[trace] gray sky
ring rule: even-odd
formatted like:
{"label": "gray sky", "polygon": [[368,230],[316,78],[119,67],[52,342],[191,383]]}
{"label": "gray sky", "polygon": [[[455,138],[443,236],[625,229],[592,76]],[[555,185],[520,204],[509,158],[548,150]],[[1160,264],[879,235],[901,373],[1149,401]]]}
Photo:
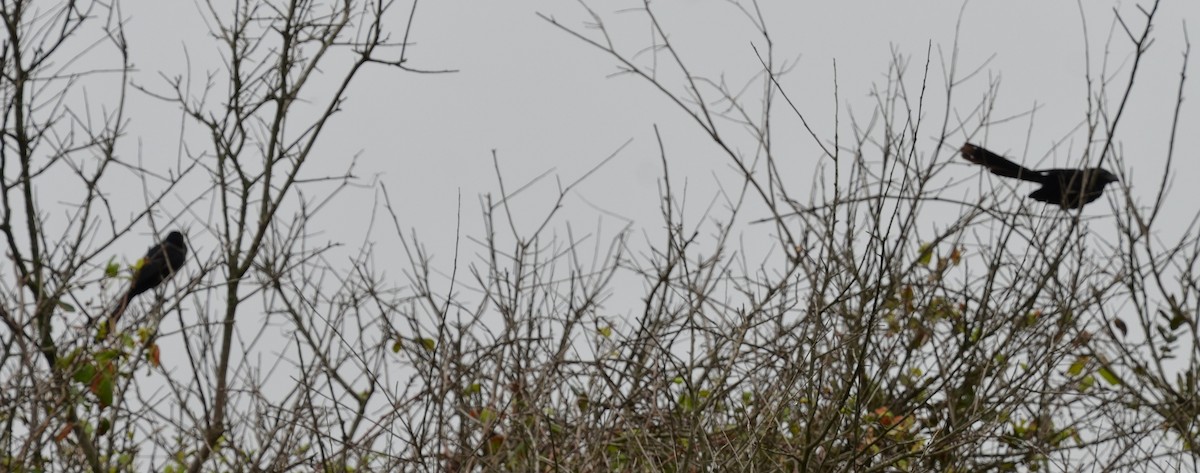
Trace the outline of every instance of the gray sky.
{"label": "gray sky", "polygon": [[[554,173],[514,202],[527,226],[539,222],[555,196],[555,176],[569,183],[631,139],[632,143],[566,201],[568,220],[582,228],[594,229],[602,209],[634,221],[634,228],[654,232],[660,227],[658,203],[659,157],[652,126],[660,126],[676,184],[687,183],[689,211],[698,216],[718,192],[718,184],[735,190],[741,181],[729,162],[691,120],[646,81],[632,76],[609,77],[617,70],[614,59],[549,24],[535,13],[553,17],[570,28],[583,29],[586,13],[577,3],[545,0],[518,2],[429,1],[419,4],[409,51],[410,66],[425,69],[457,69],[458,73],[419,75],[377,67],[360,77],[323,143],[321,160],[309,168],[309,176],[338,174],[355,154],[360,154],[356,174],[368,182],[375,176],[387,186],[404,225],[417,230],[441,263],[449,264],[460,194],[465,234],[479,233],[479,194],[497,191],[492,149],[497,154],[510,189],[552,168]],[[1035,167],[1071,165],[1079,156],[1083,135],[1078,128],[1087,112],[1086,59],[1097,74],[1106,60],[1113,75],[1111,102],[1127,81],[1131,46],[1113,19],[1119,11],[1136,30],[1144,20],[1132,2],[1001,2],[873,1],[812,2],[763,0],[760,5],[775,46],[775,59],[795,65],[780,81],[822,140],[832,142],[834,106],[840,108],[843,140],[850,136],[850,116],[866,119],[874,108],[873,88],[884,88],[893,53],[911,60],[905,83],[916,94],[928,51],[931,58],[922,149],[932,153],[944,111],[944,74],[958,35],[959,77],[982,66],[979,74],[959,87],[950,106],[952,121],[971,113],[993,76],[1001,79],[994,118],[1021,114],[1037,107],[1036,113],[994,126],[972,139]],[[1136,195],[1148,204],[1160,178],[1180,70],[1184,23],[1200,24],[1200,1],[1167,1],[1160,8],[1152,45],[1119,135]],[[654,11],[693,73],[740,87],[762,71],[751,46],[765,44],[743,13],[725,0],[654,1]],[[189,57],[195,81],[219,59],[194,4],[183,2],[136,2],[125,7],[139,84],[161,88],[160,74],[182,75]],[[793,195],[805,198],[821,153],[795,116],[780,100],[773,119],[777,156],[785,172],[795,176]],[[179,154],[180,115],[173,106],[134,94],[131,131],[144,158]],[[329,241],[361,242],[375,188],[351,190],[319,219]],[[588,2],[602,16],[619,48],[631,54],[651,44],[646,16],[631,10],[641,2]],[[1200,174],[1193,150],[1200,146],[1195,110],[1185,109],[1177,149],[1177,174]],[[949,193],[967,199],[981,181],[967,178]],[[980,172],[963,162],[944,177],[962,180]],[[941,158],[959,160],[951,153],[966,137],[953,133]],[[726,125],[741,150],[753,152],[748,136]],[[1168,209],[1185,218],[1194,213],[1195,203],[1182,202]],[[392,23],[399,36],[408,8],[396,7]],[[746,104],[757,109],[761,81],[753,82]],[[619,230],[627,222],[605,215],[606,232]],[[1175,187],[1176,197],[1200,197],[1193,187]],[[1200,87],[1193,79],[1184,96],[1200,97]],[[667,85],[682,93],[682,80],[666,79]],[[758,205],[745,218],[766,216]],[[833,98],[835,59],[839,104]],[[1098,204],[1088,212],[1108,212]]]}

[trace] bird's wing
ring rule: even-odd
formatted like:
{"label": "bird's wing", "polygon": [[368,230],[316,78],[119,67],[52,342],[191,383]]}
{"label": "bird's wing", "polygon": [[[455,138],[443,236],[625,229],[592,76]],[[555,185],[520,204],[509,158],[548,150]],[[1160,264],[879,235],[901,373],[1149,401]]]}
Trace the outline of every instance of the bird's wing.
{"label": "bird's wing", "polygon": [[138,295],[151,289],[163,281],[166,277],[169,271],[168,265],[163,256],[145,258],[142,263],[133,276],[133,282],[130,290],[133,295]]}
{"label": "bird's wing", "polygon": [[158,243],[148,248],[147,252],[143,258],[149,260],[155,258],[164,258],[164,254],[166,246],[166,243]]}
{"label": "bird's wing", "polygon": [[165,243],[161,243],[149,248],[133,276],[133,282],[130,290],[133,296],[147,291],[158,285],[172,274],[178,265],[171,262],[172,247]]}
{"label": "bird's wing", "polygon": [[1035,182],[1043,182],[1045,175],[1041,172],[1029,169],[981,147],[966,143],[960,150],[963,157],[970,162],[984,166],[992,173],[1000,176],[1020,179]]}

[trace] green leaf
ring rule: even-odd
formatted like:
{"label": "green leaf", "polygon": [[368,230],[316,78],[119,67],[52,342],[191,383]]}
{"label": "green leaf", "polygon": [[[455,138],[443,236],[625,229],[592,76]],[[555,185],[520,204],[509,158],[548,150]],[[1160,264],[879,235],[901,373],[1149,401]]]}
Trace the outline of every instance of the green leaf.
{"label": "green leaf", "polygon": [[679,400],[679,406],[685,411],[690,411],[694,409],[696,405],[695,399],[691,396],[685,393],[681,393]]}
{"label": "green leaf", "polygon": [[61,370],[65,370],[71,366],[74,362],[77,356],[80,354],[81,350],[80,348],[76,348],[69,353],[63,356],[59,356],[56,360],[56,367]]}
{"label": "green leaf", "polygon": [[925,243],[920,246],[919,251],[918,263],[922,265],[928,265],[931,261],[933,252],[932,251],[932,245],[929,243]]}
{"label": "green leaf", "polygon": [[1073,376],[1076,376],[1082,373],[1083,369],[1086,367],[1089,357],[1085,356],[1080,356],[1069,366],[1068,373]]}
{"label": "green leaf", "polygon": [[606,338],[610,338],[612,334],[612,328],[609,326],[606,326],[598,328],[599,333],[604,337]]}
{"label": "green leaf", "polygon": [[1095,383],[1095,377],[1091,375],[1087,375],[1080,381],[1079,385],[1079,389],[1081,392],[1085,392],[1089,390]]}
{"label": "green leaf", "polygon": [[108,349],[99,351],[95,354],[95,358],[98,362],[102,363],[106,363],[110,362],[119,358],[120,352],[115,349]]}
{"label": "green leaf", "polygon": [[96,326],[96,330],[94,336],[94,340],[101,341],[106,339],[110,331],[109,328],[109,321],[106,317],[106,319],[99,322]]}
{"label": "green leaf", "polygon": [[118,276],[120,271],[120,266],[114,258],[109,260],[104,269],[104,276],[107,278],[114,278]]}
{"label": "green leaf", "polygon": [[96,369],[90,364],[85,364],[77,369],[73,375],[74,382],[75,381],[82,384],[89,384],[95,375]]}
{"label": "green leaf", "polygon": [[1112,385],[1121,385],[1121,380],[1117,376],[1106,368],[1100,368],[1098,374],[1106,381]]}
{"label": "green leaf", "polygon": [[430,338],[421,338],[420,341],[426,350],[432,351],[436,349],[436,341]]}
{"label": "green leaf", "polygon": [[114,380],[112,376],[106,373],[101,375],[99,381],[95,386],[94,391],[100,402],[101,406],[106,407],[111,406],[113,401]]}
{"label": "green leaf", "polygon": [[1034,310],[1029,312],[1026,316],[1024,321],[1026,326],[1031,326],[1035,325],[1040,318],[1043,313],[1039,310]]}
{"label": "green leaf", "polygon": [[1049,441],[1051,445],[1057,447],[1064,441],[1073,437],[1077,434],[1074,428],[1067,428],[1053,435]]}
{"label": "green leaf", "polygon": [[402,339],[398,338],[396,339],[395,339],[392,345],[391,349],[393,353],[398,353],[402,348]]}

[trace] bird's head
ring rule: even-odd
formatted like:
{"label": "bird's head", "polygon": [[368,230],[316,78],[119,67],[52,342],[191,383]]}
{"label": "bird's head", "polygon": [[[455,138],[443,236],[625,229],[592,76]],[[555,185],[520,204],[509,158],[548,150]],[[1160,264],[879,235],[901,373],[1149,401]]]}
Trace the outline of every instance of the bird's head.
{"label": "bird's head", "polygon": [[1096,173],[1095,181],[1105,184],[1116,182],[1120,182],[1119,181],[1118,177],[1114,174],[1105,169],[1097,168],[1093,171]]}
{"label": "bird's head", "polygon": [[171,231],[165,239],[165,243],[176,246],[184,246],[184,237],[182,233],[178,231]]}

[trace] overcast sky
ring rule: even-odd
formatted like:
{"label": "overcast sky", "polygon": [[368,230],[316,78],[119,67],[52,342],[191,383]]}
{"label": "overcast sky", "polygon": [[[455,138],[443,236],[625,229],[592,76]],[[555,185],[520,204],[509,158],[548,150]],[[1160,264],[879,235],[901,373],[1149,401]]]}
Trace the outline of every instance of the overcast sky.
{"label": "overcast sky", "polygon": [[[449,263],[460,194],[465,233],[479,233],[479,194],[498,193],[492,155],[494,149],[511,189],[551,169],[554,173],[515,202],[530,226],[547,212],[556,189],[555,177],[571,182],[629,141],[629,145],[565,201],[572,224],[592,229],[600,217],[611,232],[631,221],[634,229],[659,229],[658,186],[661,170],[653,126],[659,125],[675,180],[686,183],[690,210],[701,213],[722,186],[741,184],[729,161],[681,110],[643,79],[616,75],[617,61],[538,17],[539,13],[596,38],[597,31],[586,29],[587,12],[573,1],[437,1],[420,2],[410,37],[409,66],[421,69],[455,69],[451,74],[413,74],[379,67],[361,76],[323,142],[322,157],[309,168],[309,176],[337,174],[357,155],[356,174],[369,184],[374,178],[388,187],[403,224],[421,234],[441,263]],[[905,84],[916,91],[927,57],[930,63],[926,132],[921,134],[921,149],[933,154],[944,109],[944,71],[958,44],[959,76],[983,66],[978,76],[963,84],[950,104],[951,116],[970,114],[993,77],[1001,80],[994,118],[1036,112],[992,127],[973,139],[1036,167],[1071,164],[1078,158],[1083,135],[1078,128],[1087,113],[1086,68],[1115,72],[1112,92],[1121,91],[1128,76],[1131,45],[1114,21],[1118,12],[1137,30],[1145,21],[1133,2],[1054,2],[1022,0],[1004,2],[886,1],[762,1],[758,3],[774,43],[775,58],[793,66],[780,82],[824,142],[832,142],[834,107],[840,108],[842,137],[850,134],[849,116],[869,117],[877,102],[871,91],[885,87],[893,56],[911,61]],[[1136,194],[1148,203],[1161,174],[1182,59],[1184,27],[1200,23],[1200,1],[1164,1],[1119,139]],[[655,14],[693,73],[740,87],[762,72],[753,48],[766,44],[740,9],[723,0],[653,1]],[[219,53],[195,4],[176,1],[134,2],[124,7],[139,85],[162,86],[161,75],[174,76],[218,67]],[[176,107],[135,93],[127,152],[140,152],[145,160],[179,156],[180,116]],[[794,195],[806,196],[822,154],[794,114],[778,102],[773,125],[779,161],[796,180]],[[367,187],[350,192],[322,217],[323,239],[354,244],[366,238],[363,233],[377,188]],[[650,29],[637,1],[588,1],[604,20],[619,47],[630,55],[650,45]],[[1200,125],[1195,109],[1185,109],[1176,159],[1178,175],[1196,175]],[[396,5],[392,19],[398,40],[410,6]],[[940,157],[957,160],[952,152],[967,136],[952,135]],[[972,179],[950,191],[965,199],[981,181]],[[964,162],[950,171],[956,179],[979,173]],[[1187,218],[1196,204],[1182,200],[1172,210]],[[1200,198],[1194,186],[1176,186],[1174,195]],[[747,96],[748,105],[758,107],[759,80]],[[1200,97],[1200,85],[1193,79],[1184,96]],[[682,81],[667,79],[667,86],[682,93]],[[1089,207],[1088,212],[1110,212],[1103,204]],[[748,155],[754,151],[744,140],[738,144]]]}

